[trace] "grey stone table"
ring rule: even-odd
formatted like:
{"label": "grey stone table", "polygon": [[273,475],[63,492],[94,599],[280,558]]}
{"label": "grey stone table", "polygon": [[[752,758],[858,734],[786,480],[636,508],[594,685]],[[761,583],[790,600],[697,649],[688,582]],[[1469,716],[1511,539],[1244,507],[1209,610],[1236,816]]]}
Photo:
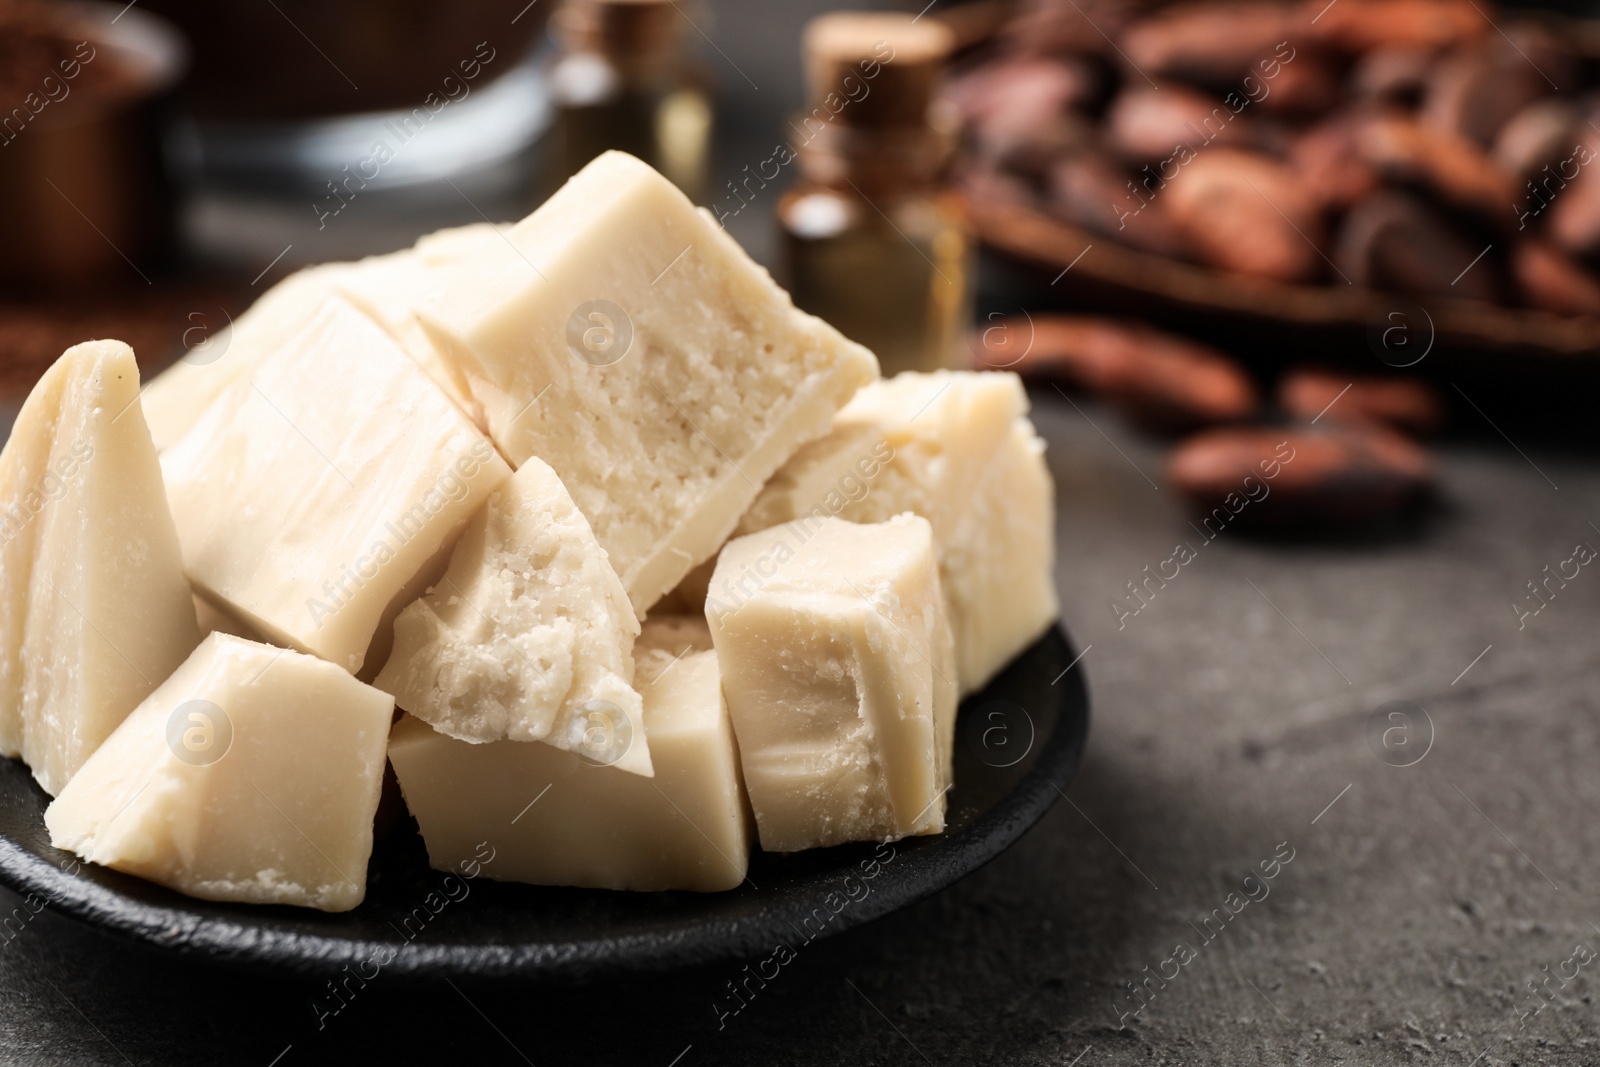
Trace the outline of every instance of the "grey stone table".
{"label": "grey stone table", "polygon": [[[1193,534],[1171,493],[1157,488],[1162,450],[1088,403],[1074,409],[1052,392],[1034,398],[1060,495],[1060,591],[1091,687],[1095,716],[1087,761],[1062,802],[1008,854],[938,897],[857,933],[813,945],[720,1029],[714,1007],[733,966],[619,985],[557,988],[375,982],[319,1031],[310,982],[273,980],[172,962],[43,913],[0,951],[0,1062],[127,1064],[371,1062],[699,1065],[724,1064],[1212,1064],[1276,1063],[1595,1064],[1600,1058],[1590,946],[1600,951],[1600,705],[1595,698],[1600,567],[1588,566],[1521,626],[1511,604],[1580,542],[1600,543],[1600,469],[1585,459],[1489,434],[1443,447],[1441,504],[1424,520],[1377,542],[1284,545],[1223,533],[1122,627],[1108,602]],[[1369,742],[1369,721],[1392,701],[1412,702],[1386,750]]]}

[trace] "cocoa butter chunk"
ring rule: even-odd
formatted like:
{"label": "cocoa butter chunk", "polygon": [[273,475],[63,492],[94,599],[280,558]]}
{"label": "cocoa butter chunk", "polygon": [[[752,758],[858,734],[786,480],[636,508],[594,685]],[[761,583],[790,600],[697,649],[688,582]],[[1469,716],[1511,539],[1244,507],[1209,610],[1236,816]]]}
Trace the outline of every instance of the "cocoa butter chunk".
{"label": "cocoa butter chunk", "polygon": [[48,808],[44,817],[53,846],[201,899],[295,905],[335,912],[350,910],[363,900],[393,706],[392,699],[321,659],[213,632],[111,735]]}
{"label": "cocoa butter chunk", "polygon": [[1535,238],[1526,238],[1513,246],[1510,261],[1512,277],[1519,295],[1528,306],[1561,314],[1574,315],[1579,314],[1600,315],[1600,277],[1574,259],[1548,243]]}
{"label": "cocoa butter chunk", "polygon": [[352,263],[328,263],[300,270],[274,285],[224,330],[199,341],[178,361],[152,379],[140,397],[157,451],[164,452],[184,437],[216,400],[236,382],[247,379],[254,371],[314,318],[328,294],[334,290],[338,278],[352,268]]}
{"label": "cocoa butter chunk", "polygon": [[1290,417],[1308,422],[1314,419],[1336,423],[1377,423],[1418,435],[1433,434],[1444,421],[1444,408],[1438,393],[1422,379],[1403,377],[1359,377],[1313,368],[1296,368],[1285,375],[1279,386],[1278,395],[1280,405]]}
{"label": "cocoa butter chunk", "polygon": [[1309,36],[1329,46],[1351,52],[1364,52],[1370,49],[1394,46],[1434,51],[1483,38],[1492,31],[1491,24],[1472,0],[1342,0],[1323,11],[1325,0],[1308,0],[1301,8]]}
{"label": "cocoa butter chunk", "polygon": [[452,399],[467,410],[471,401],[417,324],[410,308],[438,283],[441,271],[499,238],[496,228],[485,222],[426,234],[413,248],[352,262],[328,263],[302,269],[278,282],[225,330],[194,345],[184,358],[155,377],[144,390],[142,400],[158,452],[176,443],[232,383],[248,377],[315,317],[330,294],[341,292],[379,321]]}
{"label": "cocoa butter chunk", "polygon": [[1207,345],[1134,323],[1088,316],[1035,315],[1028,319],[1004,320],[977,337],[975,358],[1000,365],[1007,361],[1005,350],[988,351],[985,340],[1008,337],[1017,348],[1027,347],[1017,358],[1016,368],[1022,375],[1060,378],[1100,395],[1142,426],[1160,432],[1180,432],[1216,423],[1245,420],[1256,414],[1261,402],[1249,375],[1226,354]]}
{"label": "cocoa butter chunk", "polygon": [[425,234],[412,248],[382,256],[368,257],[333,277],[333,286],[382,325],[429,376],[481,429],[485,425],[482,413],[472,399],[468,385],[455,366],[440,353],[414,315],[414,309],[444,283],[451,268],[504,247],[500,227],[484,222]]}
{"label": "cocoa butter chunk", "polygon": [[93,341],[69,348],[46,372],[23,404],[0,461],[0,755],[22,757],[45,792],[56,795],[114,729],[196,647],[200,633],[157,458],[139,403],[139,374],[132,349],[118,341]]}
{"label": "cocoa butter chunk", "polygon": [[1206,431],[1182,443],[1168,459],[1167,484],[1190,500],[1208,537],[1237,520],[1278,526],[1352,525],[1393,514],[1417,499],[1433,480],[1433,462],[1418,445],[1399,434],[1372,424],[1310,428],[1229,428]]}
{"label": "cocoa butter chunk", "polygon": [[[806,446],[770,480],[735,531],[744,535],[797,519],[813,524],[830,515],[859,523],[882,522],[908,510],[932,523],[946,611],[952,630],[962,693],[977,691],[1046,629],[1060,613],[1053,580],[1054,540],[1054,495],[1040,439],[1027,418],[1027,397],[1016,376],[1008,373],[908,372],[864,388],[838,416],[832,434]],[[738,599],[738,587],[711,587],[709,596],[727,604]],[[690,603],[706,604],[709,572]]]}
{"label": "cocoa butter chunk", "polygon": [[1215,146],[1195,155],[1160,192],[1174,225],[1184,236],[1194,256],[1211,265],[1247,275],[1284,281],[1305,281],[1317,276],[1324,264],[1317,250],[1322,231],[1319,208],[1291,169],[1263,155]]}
{"label": "cocoa butter chunk", "polygon": [[647,619],[635,648],[635,676],[644,700],[643,722],[656,768],[654,778],[646,778],[535,742],[502,741],[477,745],[445,736],[410,715],[395,725],[388,749],[409,809],[417,820],[433,867],[448,871],[473,858],[487,836],[495,850],[493,862],[482,869],[488,877],[509,881],[636,891],[670,890],[718,891],[735,888],[745,877],[753,833],[732,727],[722,696],[717,660],[703,617]]}
{"label": "cocoa butter chunk", "polygon": [[510,471],[491,445],[379,325],[336,294],[326,299],[310,322],[246,377],[234,382],[181,441],[161,456],[187,574],[211,600],[276,642],[321,656],[353,672],[359,670],[385,610],[432,557],[442,550]]}
{"label": "cocoa butter chunk", "polygon": [[1421,296],[1444,296],[1493,301],[1500,289],[1495,258],[1486,256],[1473,263],[1484,247],[1471,245],[1458,230],[1417,199],[1399,192],[1381,191],[1356,204],[1343,221],[1333,255],[1340,270],[1355,285]]}
{"label": "cocoa butter chunk", "polygon": [[730,541],[719,557],[711,588],[738,591],[732,603],[710,597],[706,611],[761,844],[768,851],[787,852],[854,841],[885,840],[943,831],[957,698],[954,658],[939,585],[931,526],[921,517],[905,514],[882,524],[858,525],[833,518],[780,526]]}
{"label": "cocoa butter chunk", "polygon": [[612,151],[597,158],[485,254],[452,270],[450,279],[417,312],[429,334],[466,383],[495,443],[515,465],[536,454],[557,472],[588,520],[641,614],[722,543],[762,484],[800,445],[825,433],[837,408],[879,372],[875,357],[820,320],[802,312],[708,215],[702,214],[666,179],[632,156]]}
{"label": "cocoa butter chunk", "polygon": [[[652,772],[640,696],[633,686],[633,644],[640,628],[631,604],[590,527],[549,465],[530,458],[472,520],[453,550],[445,573],[427,594],[402,609],[394,622],[394,649],[373,684],[394,696],[400,706],[446,735],[472,742],[541,741],[647,776]],[[596,731],[587,713],[597,709],[607,718],[606,729]]]}

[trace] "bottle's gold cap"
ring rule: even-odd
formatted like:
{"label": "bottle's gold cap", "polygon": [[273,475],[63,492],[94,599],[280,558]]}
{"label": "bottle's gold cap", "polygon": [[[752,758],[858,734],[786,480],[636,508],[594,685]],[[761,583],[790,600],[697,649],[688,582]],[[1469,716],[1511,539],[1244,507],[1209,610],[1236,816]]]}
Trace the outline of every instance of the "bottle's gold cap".
{"label": "bottle's gold cap", "polygon": [[836,122],[855,127],[882,128],[922,126],[955,40],[950,30],[938,22],[901,13],[839,11],[823,15],[808,23],[803,40],[811,105],[828,107]]}

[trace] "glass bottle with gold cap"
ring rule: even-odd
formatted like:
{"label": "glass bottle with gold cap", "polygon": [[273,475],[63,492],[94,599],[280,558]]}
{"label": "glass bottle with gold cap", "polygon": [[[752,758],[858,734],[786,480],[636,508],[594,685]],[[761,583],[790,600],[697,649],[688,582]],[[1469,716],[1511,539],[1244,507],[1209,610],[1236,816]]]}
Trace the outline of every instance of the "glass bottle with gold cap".
{"label": "glass bottle with gold cap", "polygon": [[550,69],[550,83],[556,106],[551,158],[550,192],[603,151],[620,148],[653,165],[696,201],[703,200],[712,118],[708,78],[685,50],[685,33],[699,5],[687,0],[564,0],[552,18],[552,31],[563,50]]}
{"label": "glass bottle with gold cap", "polygon": [[934,105],[935,91],[954,41],[950,30],[933,21],[888,13],[834,12],[810,22],[804,40],[811,109],[790,124],[802,178],[781,200],[778,211],[787,281],[797,304],[877,352],[885,374],[958,365],[963,359],[963,340],[971,306],[972,245],[961,200],[947,182],[956,138],[955,119]]}

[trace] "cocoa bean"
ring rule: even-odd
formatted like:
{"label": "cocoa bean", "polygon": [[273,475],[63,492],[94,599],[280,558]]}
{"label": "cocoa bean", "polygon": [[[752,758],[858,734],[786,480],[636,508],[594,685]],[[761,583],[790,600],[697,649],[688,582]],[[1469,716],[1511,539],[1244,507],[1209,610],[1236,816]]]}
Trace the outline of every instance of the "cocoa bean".
{"label": "cocoa bean", "polygon": [[1497,135],[1492,152],[1493,158],[1506,172],[1522,179],[1531,179],[1545,167],[1556,166],[1571,155],[1580,133],[1581,115],[1578,108],[1568,101],[1553,99],[1543,99],[1524,107],[1503,126]]}
{"label": "cocoa bean", "polygon": [[1492,31],[1490,22],[1471,0],[1341,0],[1329,6],[1325,0],[1308,0],[1302,10],[1311,35],[1331,46],[1353,52],[1362,52],[1379,47],[1394,46],[1433,51],[1482,38]]}
{"label": "cocoa bean", "polygon": [[1403,436],[1372,424],[1299,428],[1247,427],[1209,430],[1180,444],[1169,459],[1165,476],[1169,485],[1190,501],[1207,527],[1223,527],[1237,518],[1283,526],[1354,525],[1395,514],[1417,499],[1433,481],[1433,462],[1420,447]]}
{"label": "cocoa bean", "polygon": [[1516,181],[1476,144],[1457,133],[1428,127],[1396,115],[1382,115],[1364,124],[1358,136],[1358,147],[1363,157],[1387,178],[1418,185],[1438,194],[1445,201],[1505,227],[1508,206],[1514,202]]}
{"label": "cocoa bean", "polygon": [[1167,256],[1182,256],[1185,250],[1183,239],[1170,222],[1160,201],[1144,186],[1137,186],[1122,167],[1107,158],[1097,155],[1077,155],[1060,160],[1052,167],[1048,182],[1050,212],[1069,223],[1116,239],[1133,247]]}
{"label": "cocoa bean", "polygon": [[1351,77],[1352,89],[1357,97],[1379,103],[1409,106],[1420,101],[1436,58],[1431,50],[1395,45],[1375,48],[1362,54],[1357,61]]}
{"label": "cocoa bean", "polygon": [[1180,146],[1193,154],[1213,143],[1246,146],[1257,144],[1249,119],[1240,114],[1242,96],[1230,103],[1181,86],[1169,85],[1159,90],[1137,85],[1125,89],[1112,102],[1104,120],[1107,145],[1133,163],[1154,163],[1171,159],[1180,152]]}
{"label": "cocoa bean", "polygon": [[1341,95],[1339,69],[1324,55],[1302,46],[1292,61],[1268,67],[1274,72],[1268,76],[1257,63],[1267,93],[1258,100],[1260,108],[1268,114],[1305,115],[1320,113],[1335,105]]}
{"label": "cocoa bean", "polygon": [[1228,355],[1209,346],[1134,323],[1087,316],[1038,315],[1004,320],[974,338],[975,358],[980,367],[1011,369],[1028,377],[1057,379],[1094,393],[1138,425],[1159,433],[1182,432],[1206,425],[1250,419],[1259,409],[1259,396],[1249,376]]}
{"label": "cocoa bean", "polygon": [[1537,182],[1541,190],[1549,188],[1548,235],[1556,245],[1574,256],[1600,258],[1600,161],[1586,143],[1580,143],[1570,165],[1564,168],[1566,174],[1571,174],[1574,165],[1580,168],[1568,181],[1564,174],[1549,182],[1542,176]]}
{"label": "cocoa bean", "polygon": [[1299,38],[1299,14],[1292,6],[1275,3],[1204,2],[1174,4],[1130,26],[1120,42],[1123,54],[1136,69],[1134,77],[1173,78],[1216,87],[1235,86],[1252,73],[1258,62],[1273,57],[1280,44]]}
{"label": "cocoa bean", "polygon": [[1170,217],[1198,260],[1243,274],[1286,281],[1307,281],[1321,273],[1323,262],[1316,246],[1322,239],[1319,206],[1291,169],[1265,156],[1226,148],[1211,148],[1194,157],[1162,191]]}
{"label": "cocoa bean", "polygon": [[1518,112],[1546,95],[1549,90],[1543,78],[1527,63],[1508,68],[1478,53],[1444,57],[1432,70],[1423,99],[1420,118],[1424,125],[1463,137],[1482,146],[1490,146],[1503,126]]}
{"label": "cocoa bean", "polygon": [[1403,377],[1359,377],[1303,366],[1290,371],[1279,383],[1278,400],[1286,414],[1302,422],[1357,423],[1377,423],[1415,435],[1430,435],[1438,431],[1444,420],[1444,406],[1436,390],[1422,379]]}
{"label": "cocoa bean", "polygon": [[1313,200],[1326,212],[1344,211],[1379,185],[1379,172],[1356,151],[1357,136],[1366,116],[1346,114],[1335,116],[1307,130],[1292,146],[1289,153],[1289,162]]}
{"label": "cocoa bean", "polygon": [[1448,296],[1492,301],[1499,290],[1494,263],[1486,258],[1473,265],[1474,260],[1483,249],[1466,242],[1457,229],[1413,197],[1385,189],[1358,202],[1344,218],[1333,257],[1341,272],[1355,285],[1421,296]]}
{"label": "cocoa bean", "polygon": [[1519,296],[1529,306],[1561,314],[1579,314],[1600,315],[1600,279],[1573,259],[1547,243],[1534,238],[1528,238],[1514,245],[1510,259],[1511,274]]}

